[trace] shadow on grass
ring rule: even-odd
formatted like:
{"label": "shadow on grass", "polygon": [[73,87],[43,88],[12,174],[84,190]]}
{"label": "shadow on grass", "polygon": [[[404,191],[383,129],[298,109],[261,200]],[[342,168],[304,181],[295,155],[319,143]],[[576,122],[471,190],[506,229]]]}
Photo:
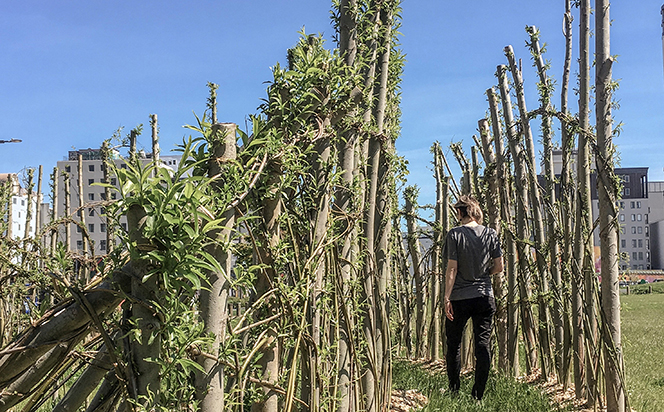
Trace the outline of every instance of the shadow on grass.
{"label": "shadow on grass", "polygon": [[547,396],[531,385],[518,382],[516,380],[498,375],[492,372],[488,382],[484,398],[480,403],[470,396],[474,375],[468,374],[462,377],[460,393],[454,397],[446,392],[448,382],[446,374],[439,369],[433,371],[425,370],[424,365],[404,360],[395,360],[393,366],[393,389],[417,389],[429,399],[429,403],[420,411],[488,411],[513,412],[532,412],[567,411],[572,409],[562,408],[550,404]]}

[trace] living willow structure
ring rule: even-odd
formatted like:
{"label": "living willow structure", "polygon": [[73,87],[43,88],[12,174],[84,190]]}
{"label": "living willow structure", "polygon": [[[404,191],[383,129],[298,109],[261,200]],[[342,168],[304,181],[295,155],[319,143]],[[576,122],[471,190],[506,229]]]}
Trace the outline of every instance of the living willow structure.
{"label": "living willow structure", "polygon": [[[397,212],[397,181],[405,164],[395,155],[394,142],[400,132],[400,79],[404,60],[397,41],[400,7],[399,0],[345,0],[333,3],[333,21],[337,30],[337,49],[327,50],[320,36],[304,34],[287,54],[287,66],[276,65],[266,99],[246,133],[216,119],[216,86],[211,84],[207,112],[190,128],[195,135],[183,141],[181,166],[173,172],[159,162],[157,115],[151,116],[153,160],[146,164],[135,155],[139,127],[126,138],[130,147],[125,169],[109,159],[114,140],[102,144],[108,183],[113,176],[118,185],[103,184],[107,193],[116,192],[117,200],[79,206],[84,212],[93,207],[106,216],[111,253],[101,259],[93,256],[85,223],[67,199],[57,199],[59,170],[53,170],[53,201],[66,203],[68,213],[63,219],[53,216],[49,225],[33,239],[12,236],[4,226],[0,265],[2,308],[0,367],[0,411],[35,411],[240,410],[265,411],[319,410],[336,411],[385,411],[389,404],[392,350],[389,316],[389,286],[394,268],[393,253],[402,240],[391,219]],[[84,234],[83,248],[72,253],[63,234],[78,226]],[[3,213],[8,214],[9,188],[3,188]],[[126,230],[118,223],[126,219]]]}
{"label": "living willow structure", "polygon": [[[437,360],[441,334],[439,299],[444,260],[440,260],[444,236],[449,227],[449,200],[464,194],[474,195],[485,207],[486,224],[500,232],[506,263],[506,272],[494,278],[497,307],[495,327],[496,367],[506,375],[517,376],[524,371],[574,387],[577,398],[586,400],[589,407],[604,407],[611,412],[628,409],[621,345],[618,278],[618,241],[617,200],[620,196],[622,181],[614,173],[615,149],[612,139],[620,127],[612,128],[612,93],[617,87],[611,76],[609,3],[598,0],[595,4],[595,126],[590,126],[590,0],[579,1],[578,114],[569,113],[568,99],[573,43],[573,18],[571,1],[566,0],[564,12],[565,56],[558,108],[555,107],[555,84],[548,74],[537,27],[527,26],[527,46],[538,78],[539,108],[527,109],[521,65],[511,45],[504,48],[505,62],[496,68],[496,86],[487,89],[487,116],[479,120],[470,160],[463,151],[461,143],[450,144],[450,149],[462,172],[459,185],[455,182],[441,146],[437,142],[432,148],[437,193],[434,219],[424,233],[417,225],[417,188],[410,187],[404,192],[410,254],[413,264],[416,324],[402,310],[400,338],[407,352]],[[590,175],[595,173],[599,200],[599,216],[593,221],[592,213]],[[542,156],[537,159],[531,122],[539,120]],[[418,242],[425,235],[433,240],[430,256],[422,256]],[[471,366],[472,344],[468,336],[462,351],[467,366]],[[555,146],[561,155],[562,165],[559,175],[554,174],[553,152]],[[560,126],[560,141],[556,146],[553,140],[555,122]],[[593,244],[593,230],[599,233],[600,257]],[[594,262],[601,257],[601,271],[597,273]],[[540,175],[536,171],[538,159],[544,167]],[[405,285],[396,293],[410,293]],[[436,302],[427,308],[424,302]],[[406,334],[415,331],[413,339]]]}
{"label": "living willow structure", "polygon": [[[572,50],[572,8],[569,0],[565,3],[566,56],[558,108],[536,27],[527,27],[529,49],[538,78],[539,107],[528,111],[520,65],[511,46],[505,48],[505,62],[496,68],[496,85],[487,90],[487,116],[479,120],[470,160],[458,142],[449,146],[463,174],[455,181],[441,144],[432,146],[436,199],[431,220],[420,218],[417,187],[401,189],[406,163],[396,155],[394,144],[400,133],[400,82],[404,59],[398,45],[399,0],[338,0],[332,6],[338,46],[330,52],[319,36],[303,34],[287,55],[287,66],[276,65],[265,101],[246,132],[217,119],[217,87],[212,83],[206,111],[179,147],[183,158],[177,171],[164,167],[159,160],[157,115],[151,115],[152,162],[138,160],[136,142],[142,128],[135,129],[118,144],[130,146],[124,169],[109,157],[117,138],[102,143],[106,177],[104,186],[106,202],[69,204],[76,177],[55,168],[51,176],[53,201],[69,211],[64,217],[49,216],[50,223],[35,237],[12,233],[5,219],[0,220],[0,274],[0,411],[294,411],[386,411],[389,407],[392,356],[438,360],[445,350],[444,323],[440,297],[444,295],[445,234],[454,223],[450,205],[462,194],[473,194],[485,207],[486,224],[501,233],[507,271],[493,280],[498,307],[495,324],[496,368],[505,375],[534,374],[557,379],[593,405],[621,412],[626,405],[617,292],[617,224],[614,207],[620,184],[613,171],[612,91],[608,4],[598,0],[595,6],[595,79],[596,127],[590,127],[590,0],[579,1],[579,111],[575,116],[567,109]],[[108,256],[94,257],[83,217],[90,208],[106,216]],[[594,158],[600,197],[600,219],[592,221],[589,179]],[[562,172],[556,177],[551,163],[555,123],[561,129]],[[540,118],[544,171],[538,178],[532,121]],[[595,272],[592,230],[601,231],[601,289]],[[11,186],[0,189],[2,216],[11,216]],[[70,251],[70,231],[79,227],[84,239],[81,250]],[[465,363],[471,365],[472,342],[469,335],[464,344]],[[58,199],[58,175],[65,173],[65,199]],[[34,173],[27,173],[27,192],[32,193]],[[419,240],[429,236],[432,246],[424,250]]]}

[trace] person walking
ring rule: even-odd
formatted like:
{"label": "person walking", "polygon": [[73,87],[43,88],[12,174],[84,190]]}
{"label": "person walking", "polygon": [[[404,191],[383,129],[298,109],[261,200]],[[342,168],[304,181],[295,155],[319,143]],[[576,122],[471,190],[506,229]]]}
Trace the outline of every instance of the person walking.
{"label": "person walking", "polygon": [[488,379],[491,361],[490,342],[493,318],[496,308],[492,287],[491,276],[503,271],[502,252],[498,236],[495,230],[482,225],[483,215],[478,202],[470,196],[461,196],[454,206],[460,225],[449,231],[446,238],[447,262],[444,300],[446,319],[447,352],[446,359],[450,393],[457,394],[460,387],[460,351],[463,331],[468,320],[472,318],[476,361],[475,380],[471,395],[478,400],[482,399]]}

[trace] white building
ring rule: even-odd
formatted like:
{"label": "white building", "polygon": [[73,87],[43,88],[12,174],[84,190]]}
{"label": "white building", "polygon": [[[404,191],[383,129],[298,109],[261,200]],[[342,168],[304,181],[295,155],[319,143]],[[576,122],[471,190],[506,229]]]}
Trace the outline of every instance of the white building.
{"label": "white building", "polygon": [[[5,184],[10,180],[12,185],[10,202],[11,218],[11,237],[16,238],[20,239],[25,238],[28,214],[28,206],[29,197],[27,191],[20,186],[18,175],[11,173],[0,174],[0,184]],[[42,195],[38,199],[35,191],[32,197],[31,218],[28,230],[28,237],[34,237],[37,229],[42,227],[42,223],[36,225],[37,213],[37,208],[42,204]],[[41,210],[48,210],[48,205]],[[43,222],[43,216],[39,219]]]}

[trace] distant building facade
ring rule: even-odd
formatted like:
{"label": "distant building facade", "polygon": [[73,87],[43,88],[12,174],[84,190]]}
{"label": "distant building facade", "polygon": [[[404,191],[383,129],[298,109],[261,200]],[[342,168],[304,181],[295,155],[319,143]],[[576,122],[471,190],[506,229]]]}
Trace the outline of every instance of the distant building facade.
{"label": "distant building facade", "polygon": [[[11,186],[11,194],[9,207],[10,211],[10,218],[11,223],[9,227],[11,237],[15,239],[17,238],[21,239],[26,236],[26,226],[28,230],[28,237],[34,237],[38,230],[42,227],[44,220],[44,215],[48,213],[48,205],[42,203],[42,195],[38,197],[36,192],[33,193],[30,201],[27,190],[20,186],[18,174],[12,173],[2,173],[0,176],[0,184],[5,184],[9,183]],[[29,222],[27,221],[29,204],[27,202],[31,202],[31,217]],[[38,207],[42,213],[37,213]],[[39,216],[40,222],[36,222]]]}
{"label": "distant building facade", "polygon": [[[620,225],[619,242],[619,250],[620,254],[619,271],[664,269],[664,182],[649,182],[648,177],[648,167],[632,167],[630,168],[616,168],[614,173],[622,179],[622,189],[621,198],[616,205],[618,209],[618,221]],[[592,214],[595,221],[599,215],[599,204],[597,188],[597,176],[594,170],[595,164],[591,161],[591,184]],[[555,149],[553,153],[554,167],[554,172],[558,177],[562,168],[562,151]],[[594,235],[595,252],[599,255],[599,228],[595,228]],[[572,174],[576,176],[576,152],[572,152],[571,167]]]}
{"label": "distant building facade", "polygon": [[[93,255],[103,255],[108,252],[107,235],[108,228],[105,213],[104,203],[108,200],[114,200],[118,197],[116,190],[111,190],[110,199],[106,199],[105,188],[94,184],[104,183],[104,165],[102,161],[100,149],[82,149],[68,152],[67,160],[57,162],[58,176],[58,201],[55,206],[57,218],[70,216],[80,224],[71,223],[69,244],[71,250],[82,250],[84,246],[84,234],[88,235],[94,248]],[[177,169],[182,156],[165,156],[161,155],[160,160],[163,165],[172,169]],[[69,175],[69,211],[66,210],[65,195],[65,175]],[[80,154],[82,161],[82,198],[79,194],[79,183],[78,158]],[[140,151],[137,156],[145,164],[152,162],[152,154]],[[112,158],[118,168],[126,168],[127,166],[124,160],[115,153]],[[109,184],[117,186],[117,179],[109,174]],[[64,241],[66,230],[62,228],[59,234],[59,240]],[[126,218],[122,217],[119,224],[126,231]],[[85,222],[85,233],[81,224],[83,215]]]}

